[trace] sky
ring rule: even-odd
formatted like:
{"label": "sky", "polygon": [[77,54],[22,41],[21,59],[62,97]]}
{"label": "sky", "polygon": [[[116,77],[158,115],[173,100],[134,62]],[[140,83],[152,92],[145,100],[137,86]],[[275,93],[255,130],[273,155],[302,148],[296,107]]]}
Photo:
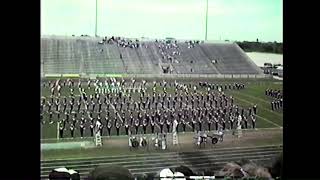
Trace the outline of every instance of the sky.
{"label": "sky", "polygon": [[[198,39],[203,40],[205,37],[205,28],[206,0],[98,0],[98,36],[119,36],[131,38],[149,37],[150,38],[160,38],[173,37],[177,39]],[[282,0],[208,0],[208,40],[212,40],[251,41],[258,39],[265,42],[273,41],[282,42],[283,34],[283,7]],[[96,5],[95,0],[41,0],[41,35],[76,35],[87,34],[91,36],[95,35],[95,25]]]}

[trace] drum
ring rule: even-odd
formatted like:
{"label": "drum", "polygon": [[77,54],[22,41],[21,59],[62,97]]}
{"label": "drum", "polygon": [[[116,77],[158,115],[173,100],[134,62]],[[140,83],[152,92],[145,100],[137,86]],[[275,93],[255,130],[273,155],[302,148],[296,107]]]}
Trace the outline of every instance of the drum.
{"label": "drum", "polygon": [[135,139],[132,139],[132,147],[136,148],[137,147],[139,146],[139,142]]}
{"label": "drum", "polygon": [[147,144],[147,142],[144,138],[141,143],[142,147],[145,147]]}
{"label": "drum", "polygon": [[212,144],[216,144],[218,142],[218,138],[214,137],[212,139]]}

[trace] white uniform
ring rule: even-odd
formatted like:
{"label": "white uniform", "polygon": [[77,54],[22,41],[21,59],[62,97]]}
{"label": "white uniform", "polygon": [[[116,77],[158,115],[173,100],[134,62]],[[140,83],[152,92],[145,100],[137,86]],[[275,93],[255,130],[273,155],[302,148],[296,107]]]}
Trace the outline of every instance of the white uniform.
{"label": "white uniform", "polygon": [[241,115],[239,115],[237,125],[237,129],[241,129],[241,123],[242,119]]}
{"label": "white uniform", "polygon": [[165,150],[166,148],[166,142],[164,137],[162,140],[162,149]]}
{"label": "white uniform", "polygon": [[201,137],[202,136],[198,135],[197,145],[200,146],[201,142]]}
{"label": "white uniform", "polygon": [[130,136],[129,140],[128,145],[129,143],[129,147],[132,147],[132,141],[131,143],[132,138]]}
{"label": "white uniform", "polygon": [[157,137],[155,140],[155,147],[158,147],[159,145],[159,139]]}

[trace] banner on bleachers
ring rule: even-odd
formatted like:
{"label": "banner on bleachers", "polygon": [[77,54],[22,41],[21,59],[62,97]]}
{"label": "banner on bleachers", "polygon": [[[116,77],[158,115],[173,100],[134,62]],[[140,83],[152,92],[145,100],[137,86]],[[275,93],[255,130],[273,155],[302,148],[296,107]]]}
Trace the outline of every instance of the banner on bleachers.
{"label": "banner on bleachers", "polygon": [[[126,75],[122,74],[95,74],[96,77],[116,77],[114,78],[119,77],[126,77]],[[92,76],[91,74],[90,76]]]}
{"label": "banner on bleachers", "polygon": [[80,76],[80,74],[62,74],[62,77],[75,78],[79,78]]}
{"label": "banner on bleachers", "polygon": [[54,78],[61,77],[61,74],[46,74],[43,76],[48,77],[53,77]]}

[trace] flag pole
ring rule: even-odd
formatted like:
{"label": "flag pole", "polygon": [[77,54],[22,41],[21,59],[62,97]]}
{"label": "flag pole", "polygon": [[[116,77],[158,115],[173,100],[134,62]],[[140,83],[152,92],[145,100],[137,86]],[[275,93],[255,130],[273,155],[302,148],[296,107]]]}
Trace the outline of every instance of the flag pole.
{"label": "flag pole", "polygon": [[206,0],[206,20],[205,33],[205,41],[207,41],[207,30],[208,16],[208,0]]}

